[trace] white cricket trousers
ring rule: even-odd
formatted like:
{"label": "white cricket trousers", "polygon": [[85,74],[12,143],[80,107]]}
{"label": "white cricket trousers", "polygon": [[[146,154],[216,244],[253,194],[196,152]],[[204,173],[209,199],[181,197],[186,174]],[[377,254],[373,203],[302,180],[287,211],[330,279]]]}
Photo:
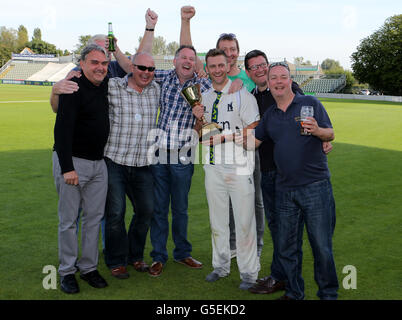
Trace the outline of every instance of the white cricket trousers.
{"label": "white cricket trousers", "polygon": [[229,220],[229,197],[231,198],[235,222],[237,257],[237,262],[241,280],[249,282],[255,282],[258,277],[258,273],[260,269],[260,263],[257,254],[257,244],[255,210],[255,201],[253,175],[237,174],[235,166],[217,165],[208,165],[204,165],[205,177],[205,185],[209,211],[213,252],[212,263],[215,272],[222,277],[230,274],[230,266],[231,260],[229,239],[230,235]]}

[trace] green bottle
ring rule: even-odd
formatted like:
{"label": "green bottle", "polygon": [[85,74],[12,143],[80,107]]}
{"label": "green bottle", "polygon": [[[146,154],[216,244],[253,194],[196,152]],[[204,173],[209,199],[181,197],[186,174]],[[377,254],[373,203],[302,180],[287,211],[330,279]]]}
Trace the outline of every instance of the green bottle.
{"label": "green bottle", "polygon": [[114,52],[115,50],[114,37],[112,28],[112,24],[110,21],[108,24],[108,38],[109,42],[108,51],[110,52]]}

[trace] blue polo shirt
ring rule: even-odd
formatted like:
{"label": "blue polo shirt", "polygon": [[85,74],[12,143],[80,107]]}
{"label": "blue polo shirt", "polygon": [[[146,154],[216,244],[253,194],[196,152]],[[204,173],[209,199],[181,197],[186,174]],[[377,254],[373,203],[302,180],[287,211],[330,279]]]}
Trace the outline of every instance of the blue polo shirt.
{"label": "blue polo shirt", "polygon": [[300,111],[302,106],[313,106],[314,110],[314,117],[321,128],[332,128],[331,122],[325,109],[319,100],[312,96],[304,96],[297,93],[285,113],[275,104],[265,112],[263,117],[259,124],[255,130],[255,137],[261,141],[271,138],[274,143],[274,160],[277,167],[277,173],[276,186],[278,191],[289,191],[330,177],[326,156],[322,148],[322,142],[318,137],[312,136],[304,136],[300,134],[300,123],[295,120],[300,116]]}

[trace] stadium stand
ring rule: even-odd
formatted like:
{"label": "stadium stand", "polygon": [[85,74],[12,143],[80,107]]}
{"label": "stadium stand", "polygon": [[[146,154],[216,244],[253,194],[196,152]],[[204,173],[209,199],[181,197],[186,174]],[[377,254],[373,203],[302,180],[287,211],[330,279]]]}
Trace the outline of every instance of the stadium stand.
{"label": "stadium stand", "polygon": [[12,62],[6,70],[4,70],[0,76],[1,79],[14,80],[25,80],[45,67],[47,63],[33,63],[27,62],[29,63],[17,62]]}
{"label": "stadium stand", "polygon": [[312,79],[309,81],[304,82],[301,86],[301,88],[306,92],[323,93],[333,93],[338,92],[344,87],[346,83],[346,79],[344,75],[343,76],[339,76],[339,78],[334,79],[320,78],[316,79]]}
{"label": "stadium stand", "polygon": [[27,79],[27,80],[34,81],[51,81],[56,82],[60,80],[65,78],[69,71],[75,67],[76,66],[72,63],[68,63],[62,64],[49,62],[45,67],[28,78]]}

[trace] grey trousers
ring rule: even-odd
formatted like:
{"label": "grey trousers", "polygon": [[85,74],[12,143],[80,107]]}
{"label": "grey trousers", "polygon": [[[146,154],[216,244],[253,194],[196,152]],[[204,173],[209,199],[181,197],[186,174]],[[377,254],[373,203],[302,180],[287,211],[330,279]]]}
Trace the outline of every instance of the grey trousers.
{"label": "grey trousers", "polygon": [[[98,261],[98,245],[100,224],[104,214],[105,204],[107,192],[107,169],[104,160],[98,160],[94,161],[73,157],[73,164],[79,178],[79,186],[65,184],[63,174],[62,176],[57,153],[53,151],[53,172],[56,188],[59,196],[58,209],[59,222],[58,231],[59,259],[59,275],[64,276],[70,274],[74,274],[78,268],[83,275],[97,269]],[[83,208],[81,220],[81,257],[78,261],[79,244],[78,246],[78,235],[76,231],[79,208]]]}
{"label": "grey trousers", "polygon": [[[253,175],[254,176],[255,194],[255,213],[256,221],[257,243],[257,253],[260,257],[262,250],[264,244],[263,240],[265,225],[265,217],[263,201],[261,186],[261,179],[260,162],[258,150],[255,154],[255,167]],[[231,201],[229,201],[229,215],[230,237],[230,250],[236,250],[236,241],[235,224],[233,215],[233,211]]]}

